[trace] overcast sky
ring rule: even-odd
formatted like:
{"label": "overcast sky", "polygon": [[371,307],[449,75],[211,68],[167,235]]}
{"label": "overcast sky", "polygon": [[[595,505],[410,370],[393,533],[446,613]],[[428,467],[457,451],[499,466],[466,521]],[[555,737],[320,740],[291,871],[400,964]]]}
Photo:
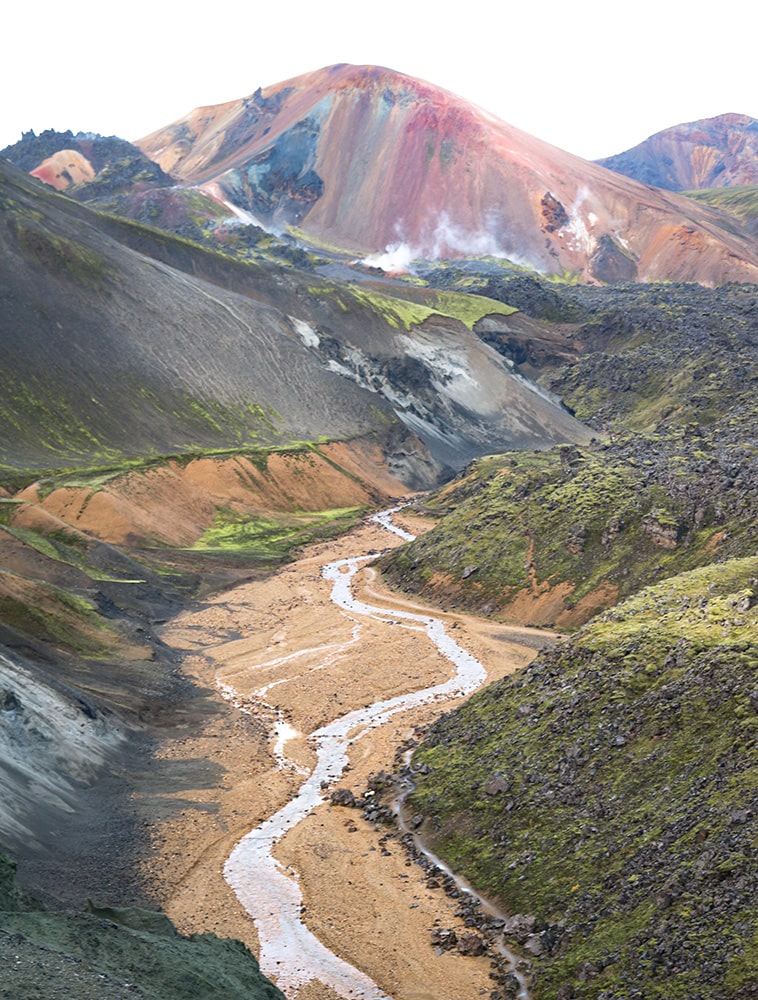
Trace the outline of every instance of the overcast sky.
{"label": "overcast sky", "polygon": [[622,151],[665,127],[733,111],[758,118],[758,81],[755,41],[758,18],[752,0],[734,0],[725,8],[709,6],[707,15],[689,0],[638,0],[621,5],[598,0],[491,0],[458,0],[447,14],[440,0],[364,3],[341,0],[218,0],[200,5],[164,0],[132,0],[126,4],[87,0],[66,4],[49,0],[16,0],[3,11],[4,46],[0,61],[2,93],[0,148],[19,139],[22,131],[51,128],[90,131],[136,140],[199,106],[235,99],[302,73],[338,62],[383,65],[444,87],[539,138],[591,160]]}

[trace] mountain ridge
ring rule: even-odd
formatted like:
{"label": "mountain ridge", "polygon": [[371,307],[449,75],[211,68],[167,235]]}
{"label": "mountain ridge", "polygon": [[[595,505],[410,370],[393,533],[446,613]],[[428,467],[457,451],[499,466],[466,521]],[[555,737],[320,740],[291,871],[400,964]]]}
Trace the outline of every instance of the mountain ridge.
{"label": "mountain ridge", "polygon": [[[244,265],[152,230],[93,215],[87,207],[37,187],[34,181],[0,163],[2,208],[9,223],[0,235],[8,291],[2,307],[9,352],[2,363],[7,390],[0,462],[43,468],[64,466],[75,453],[79,464],[107,464],[116,454],[168,454],[234,446],[289,444],[298,441],[389,434],[394,423],[405,421],[411,436],[421,435],[436,456],[417,480],[409,465],[410,481],[420,484],[435,462],[456,466],[489,449],[494,438],[532,444],[588,434],[559,404],[522,380],[458,318],[381,290],[347,285],[271,265]],[[479,315],[510,310],[479,299]],[[485,394],[470,391],[477,380],[488,387]],[[453,378],[446,350],[457,366]]]}
{"label": "mountain ridge", "polygon": [[[285,239],[275,255],[297,258],[292,240],[365,259],[387,271],[407,269],[411,259],[494,255],[538,272],[587,281],[694,280],[707,284],[758,279],[758,251],[752,231],[740,228],[740,217],[712,210],[704,198],[697,205],[672,190],[655,190],[603,161],[587,162],[523,132],[449,91],[385,67],[336,64],[263,88],[235,101],[202,106],[132,145],[87,134],[62,133],[58,143],[48,131],[37,137],[30,133],[4,152],[17,163],[80,200],[187,235],[208,245],[235,247],[237,253]],[[750,156],[735,149],[730,156],[743,177],[750,176]],[[747,121],[745,116],[726,115],[711,122]]]}

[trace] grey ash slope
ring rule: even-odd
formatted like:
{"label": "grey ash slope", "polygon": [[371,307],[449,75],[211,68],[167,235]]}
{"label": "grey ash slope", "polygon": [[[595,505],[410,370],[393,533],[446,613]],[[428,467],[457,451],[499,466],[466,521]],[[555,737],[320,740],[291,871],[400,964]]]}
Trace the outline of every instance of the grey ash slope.
{"label": "grey ash slope", "polygon": [[67,452],[89,455],[115,450],[133,454],[176,451],[189,446],[221,447],[244,443],[270,444],[308,436],[363,434],[377,425],[372,406],[391,416],[390,409],[321,367],[284,316],[272,307],[225,290],[167,264],[128,249],[104,233],[96,216],[63,198],[51,195],[4,168],[2,250],[5,291],[3,302],[3,376],[6,387],[4,461],[9,464],[51,463]]}
{"label": "grey ash slope", "polygon": [[[380,434],[403,422],[419,435],[440,462],[458,467],[477,454],[505,446],[543,446],[555,441],[586,438],[586,430],[558,405],[524,383],[459,321],[396,299],[270,265],[243,265],[167,235],[103,217],[48,191],[2,162],[0,253],[4,276],[0,317],[4,350],[0,365],[6,390],[1,412],[0,462],[31,468],[146,454]],[[466,384],[461,389],[450,372],[450,357]],[[415,482],[429,481],[429,468],[416,472]]]}

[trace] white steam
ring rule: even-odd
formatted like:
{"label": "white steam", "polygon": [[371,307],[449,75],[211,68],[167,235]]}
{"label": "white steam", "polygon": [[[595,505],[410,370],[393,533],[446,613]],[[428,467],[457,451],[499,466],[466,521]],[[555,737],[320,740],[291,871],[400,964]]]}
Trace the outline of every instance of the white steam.
{"label": "white steam", "polygon": [[427,226],[418,241],[409,241],[402,236],[403,223],[396,223],[397,240],[387,246],[383,252],[367,256],[359,262],[365,266],[377,267],[388,273],[413,273],[413,261],[446,259],[452,257],[492,257],[507,260],[516,265],[541,270],[538,263],[522,255],[512,247],[504,245],[496,231],[503,227],[493,212],[482,230],[471,230],[456,224],[444,210],[433,223]]}

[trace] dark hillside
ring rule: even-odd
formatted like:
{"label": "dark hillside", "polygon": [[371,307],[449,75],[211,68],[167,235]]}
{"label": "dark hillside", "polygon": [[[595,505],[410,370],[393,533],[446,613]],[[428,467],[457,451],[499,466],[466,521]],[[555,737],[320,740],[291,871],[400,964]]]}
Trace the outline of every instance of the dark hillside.
{"label": "dark hillside", "polygon": [[470,311],[470,297],[451,296],[441,310],[382,291],[338,283],[274,265],[241,264],[157,230],[100,216],[61,195],[53,194],[6,164],[0,163],[0,248],[4,293],[0,304],[4,351],[0,366],[6,391],[0,410],[0,463],[31,469],[114,462],[129,457],[378,435],[394,450],[400,443],[408,484],[430,485],[436,462],[414,463],[406,458],[423,441],[438,462],[455,467],[498,446],[534,447],[557,441],[586,439],[588,432],[555,401],[514,375],[504,360],[472,334],[469,325],[486,314],[513,311],[491,300],[477,299],[473,317],[458,318],[454,298]]}
{"label": "dark hillside", "polygon": [[15,865],[0,851],[0,961],[3,970],[2,985],[4,996],[32,1000],[122,1000],[125,996],[157,1000],[283,1000],[283,994],[260,973],[257,959],[238,941],[219,938],[212,934],[180,936],[166,916],[136,908],[91,907],[85,912],[50,912],[15,886]]}

